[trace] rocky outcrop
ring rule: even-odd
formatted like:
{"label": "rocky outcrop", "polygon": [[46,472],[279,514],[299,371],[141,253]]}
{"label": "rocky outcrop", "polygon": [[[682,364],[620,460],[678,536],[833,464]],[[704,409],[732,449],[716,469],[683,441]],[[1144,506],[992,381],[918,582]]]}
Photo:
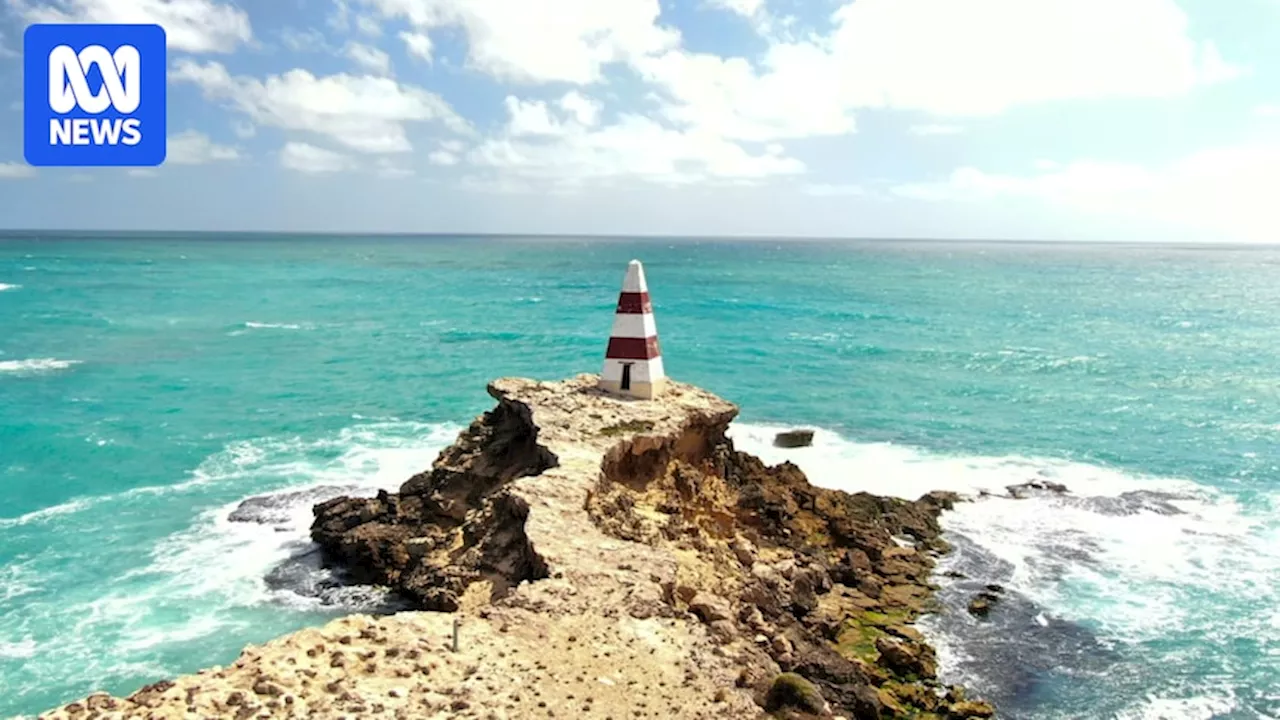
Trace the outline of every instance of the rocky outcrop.
{"label": "rocky outcrop", "polygon": [[[184,677],[111,702],[123,716],[510,718],[524,717],[667,718],[841,717],[849,719],[988,717],[992,708],[936,681],[937,657],[911,622],[929,608],[933,560],[946,549],[936,517],[957,498],[939,493],[911,502],[814,488],[790,463],[772,467],[735,449],[725,433],[738,408],[702,390],[673,382],[659,401],[637,403],[598,392],[594,375],[554,383],[505,378],[488,386],[498,406],[475,421],[429,470],[374,498],[340,497],[316,504],[312,536],[337,576],[390,589],[418,610],[377,618],[358,615],[247,650],[233,666]],[[83,704],[49,715],[85,717]]]}
{"label": "rocky outcrop", "polygon": [[812,430],[793,430],[781,432],[776,435],[773,443],[775,447],[784,448],[798,448],[811,446],[816,432]]}
{"label": "rocky outcrop", "polygon": [[357,582],[391,587],[425,610],[456,611],[467,588],[480,581],[487,585],[489,600],[500,598],[520,582],[547,577],[547,567],[526,538],[523,527],[530,508],[525,500],[512,494],[505,484],[514,478],[539,474],[557,464],[557,458],[537,441],[538,430],[527,406],[496,395],[500,405],[477,420],[437,460],[431,470],[408,479],[396,496],[383,491],[374,498],[338,497],[316,505],[312,536],[330,561],[342,568]]}
{"label": "rocky outcrop", "polygon": [[[931,590],[928,580],[936,556],[948,550],[936,518],[958,499],[953,494],[933,493],[915,502],[815,488],[795,465],[767,466],[755,457],[736,451],[724,435],[725,427],[709,427],[668,444],[698,451],[660,454],[643,474],[616,475],[607,463],[586,505],[599,527],[616,537],[665,549],[679,559],[677,577],[663,590],[668,602],[702,620],[725,643],[752,644],[759,652],[760,681],[767,681],[771,666],[811,681],[835,715],[854,718],[907,717],[927,713],[960,713],[940,697],[963,694],[936,682],[937,658],[911,622],[927,608]],[[635,454],[624,441],[612,453],[624,456]]]}

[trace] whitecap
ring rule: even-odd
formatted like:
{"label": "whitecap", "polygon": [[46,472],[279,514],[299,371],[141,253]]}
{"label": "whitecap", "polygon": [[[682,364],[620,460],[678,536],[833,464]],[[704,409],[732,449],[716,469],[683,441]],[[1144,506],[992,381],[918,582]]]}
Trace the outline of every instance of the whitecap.
{"label": "whitecap", "polygon": [[36,374],[66,369],[82,362],[77,360],[64,360],[53,358],[40,358],[35,359],[0,361],[0,373],[7,373],[21,375]]}
{"label": "whitecap", "polygon": [[11,642],[0,640],[0,659],[28,659],[34,656],[37,648],[35,641],[30,637],[18,642]]}
{"label": "whitecap", "polygon": [[22,285],[12,284],[0,283],[0,292],[15,290],[20,289]]}
{"label": "whitecap", "polygon": [[74,514],[90,507],[97,499],[80,498],[30,512],[16,517],[0,518],[0,529],[23,526],[31,524],[42,523],[59,516]]}
{"label": "whitecap", "polygon": [[244,323],[244,327],[251,329],[278,329],[293,330],[310,329],[311,325],[307,325],[292,323],[267,323],[261,322],[249,321]]}

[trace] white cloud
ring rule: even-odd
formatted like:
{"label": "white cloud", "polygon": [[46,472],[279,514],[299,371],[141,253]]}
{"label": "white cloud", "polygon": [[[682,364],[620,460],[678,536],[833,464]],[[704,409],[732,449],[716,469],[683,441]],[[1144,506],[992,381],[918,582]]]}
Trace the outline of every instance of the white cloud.
{"label": "white cloud", "polygon": [[416,87],[405,85],[388,78],[342,74],[318,77],[305,70],[296,69],[261,80],[231,74],[219,63],[200,64],[184,59],[176,64],[170,75],[171,80],[193,82],[202,88],[207,97],[224,101],[259,124],[326,136],[354,150],[371,153],[407,152],[412,149],[404,125],[414,122],[435,122],[454,132],[470,133],[470,126],[439,96]]}
{"label": "white cloud", "polygon": [[233,5],[206,0],[52,0],[35,4],[30,0],[10,0],[10,4],[29,22],[118,23],[156,23],[164,26],[170,48],[191,52],[232,52],[239,44],[251,41],[252,33],[247,12]]}
{"label": "white cloud", "polygon": [[345,55],[363,69],[378,75],[387,76],[391,75],[391,60],[389,54],[377,48],[362,43],[350,42],[346,46],[344,51]]}
{"label": "white cloud", "polygon": [[428,157],[429,161],[434,165],[447,166],[451,166],[456,165],[459,161],[459,157],[453,152],[443,149],[431,151]]}
{"label": "white cloud", "polygon": [[380,23],[374,18],[363,15],[357,18],[356,27],[360,33],[370,37],[379,37],[382,32]]}
{"label": "white cloud", "polygon": [[247,139],[256,136],[256,128],[252,123],[237,120],[233,120],[231,124],[233,132],[239,137],[243,139]]}
{"label": "white cloud", "polygon": [[523,101],[513,96],[507,96],[504,101],[509,117],[507,129],[508,134],[514,137],[527,136],[555,136],[564,135],[569,129],[558,119],[553,117],[546,103],[542,101]]}
{"label": "white cloud", "polygon": [[908,130],[911,134],[924,136],[945,135],[954,135],[963,133],[964,129],[962,126],[949,124],[922,124],[913,126]]}
{"label": "white cloud", "polygon": [[576,91],[568,91],[558,102],[560,108],[567,112],[580,124],[587,127],[594,126],[599,122],[602,110],[602,104],[597,100],[587,97]]}
{"label": "white cloud", "polygon": [[400,39],[405,43],[407,52],[429,63],[432,61],[433,46],[430,36],[426,33],[403,31],[399,33]]}
{"label": "white cloud", "polygon": [[206,134],[193,130],[188,130],[169,137],[167,141],[167,150],[166,163],[194,165],[222,161],[230,161],[240,159],[240,154],[235,148],[216,144]]}
{"label": "white cloud", "polygon": [[1219,240],[1274,242],[1280,235],[1280,215],[1274,211],[1274,188],[1280,187],[1280,144],[1252,144],[1206,149],[1162,167],[1152,168],[1122,163],[1079,161],[1063,165],[1045,162],[1038,163],[1039,172],[1024,176],[989,173],[973,168],[957,169],[946,181],[901,185],[893,189],[894,194],[935,201],[975,201],[1021,198],[1041,201],[1104,217],[1136,220],[1163,227],[1191,228]]}
{"label": "white cloud", "polygon": [[306,53],[314,53],[329,52],[328,42],[324,34],[317,29],[313,28],[303,30],[287,27],[279,31],[280,38],[285,47],[293,52]]}
{"label": "white cloud", "polygon": [[10,162],[0,162],[0,179],[15,179],[32,177],[36,173],[35,168],[24,163]]}
{"label": "white cloud", "polygon": [[159,175],[158,171],[153,168],[129,168],[126,172],[127,176],[142,178],[151,178]]}
{"label": "white cloud", "polygon": [[506,98],[509,119],[505,135],[486,140],[467,154],[470,164],[498,172],[501,180],[511,186],[526,184],[563,189],[581,187],[587,183],[632,179],[666,185],[679,185],[700,182],[757,182],[773,176],[803,173],[805,165],[785,155],[784,148],[775,144],[756,154],[713,133],[699,130],[675,130],[645,116],[623,115],[615,124],[593,127],[581,123],[577,117],[554,114],[545,102]]}
{"label": "white cloud", "polygon": [[843,134],[854,131],[854,110],[865,108],[890,108],[957,117],[988,116],[1022,105],[1068,100],[1126,97],[1170,97],[1232,77],[1240,71],[1226,64],[1213,44],[1189,38],[1187,15],[1171,0],[1133,0],[1119,4],[1104,0],[859,0],[842,5],[832,16],[833,28],[828,35],[795,41],[771,41],[758,66],[746,60],[677,50],[633,61],[643,78],[659,87],[669,103],[664,114],[681,125],[706,128],[729,137],[749,140]]}
{"label": "white cloud", "polygon": [[1280,104],[1265,104],[1255,108],[1254,113],[1256,116],[1266,118],[1280,118]]}
{"label": "white cloud", "polygon": [[707,0],[710,6],[715,7],[739,14],[746,17],[752,17],[763,11],[765,5],[764,0]]}
{"label": "white cloud", "polygon": [[526,83],[564,82],[584,84],[600,81],[603,67],[674,47],[680,38],[676,31],[658,26],[659,0],[406,0],[362,0],[386,17],[403,17],[418,32],[449,26],[464,28],[469,40],[469,65],[501,79]]}
{"label": "white cloud", "polygon": [[350,18],[351,12],[347,0],[334,0],[334,7],[327,19],[326,23],[332,29],[340,32],[344,32],[350,30]]}
{"label": "white cloud", "polygon": [[302,142],[296,142],[290,141],[281,149],[279,158],[282,166],[289,169],[304,173],[312,174],[331,173],[343,171],[351,167],[350,159],[343,154]]}

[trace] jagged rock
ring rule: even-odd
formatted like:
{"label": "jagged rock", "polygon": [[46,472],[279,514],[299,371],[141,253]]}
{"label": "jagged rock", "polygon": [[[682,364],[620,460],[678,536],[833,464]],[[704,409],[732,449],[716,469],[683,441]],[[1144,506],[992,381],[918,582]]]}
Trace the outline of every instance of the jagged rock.
{"label": "jagged rock", "polygon": [[995,710],[989,703],[974,701],[963,701],[947,707],[947,718],[950,720],[968,720],[972,718],[992,718],[995,714]]}
{"label": "jagged rock", "polygon": [[690,610],[702,620],[709,624],[732,618],[732,611],[728,603],[725,599],[711,595],[699,594],[690,605]]}
{"label": "jagged rock", "polygon": [[974,616],[983,618],[987,617],[993,606],[999,602],[1000,597],[997,593],[989,591],[981,591],[970,600],[967,608],[969,613]]}
{"label": "jagged rock", "polygon": [[894,640],[884,635],[875,640],[875,646],[886,668],[901,676],[915,676],[919,678],[932,678],[936,676],[936,658],[933,650],[929,646],[904,640]]}
{"label": "jagged rock", "polygon": [[1006,490],[1009,496],[1015,499],[1023,499],[1029,496],[1029,494],[1036,491],[1043,492],[1049,492],[1057,494],[1064,494],[1070,492],[1066,485],[1045,480],[1031,480],[1023,483],[1007,486]]}
{"label": "jagged rock", "polygon": [[808,447],[812,445],[815,433],[813,430],[795,430],[781,432],[776,435],[773,443],[775,447],[784,448],[795,448]]}
{"label": "jagged rock", "polygon": [[557,458],[537,441],[538,431],[527,405],[503,400],[491,386],[490,393],[499,400],[498,406],[475,421],[436,461],[431,471],[414,476],[404,483],[397,496],[381,491],[376,498],[338,497],[316,505],[311,534],[329,561],[345,569],[354,581],[392,587],[425,610],[454,611],[469,586],[481,580],[492,584],[491,597],[500,597],[521,582],[547,577],[547,567],[528,541],[523,528],[529,512],[527,501],[510,493],[503,485],[515,478],[538,474],[557,465]]}

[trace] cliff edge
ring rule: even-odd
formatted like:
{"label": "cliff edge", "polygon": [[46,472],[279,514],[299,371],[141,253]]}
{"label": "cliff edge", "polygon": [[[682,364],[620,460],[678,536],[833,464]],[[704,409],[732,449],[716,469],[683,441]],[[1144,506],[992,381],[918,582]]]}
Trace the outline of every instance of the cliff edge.
{"label": "cliff edge", "polygon": [[735,448],[725,434],[738,408],[704,390],[674,382],[658,401],[625,401],[597,391],[595,375],[558,382],[501,379],[488,386],[497,407],[474,421],[427,471],[374,498],[339,498],[316,505],[312,535],[328,559],[357,582],[389,586],[420,610],[381,617],[353,616],[247,649],[233,665],[149,686],[123,700],[99,694],[41,716],[52,718],[140,717],[655,718],[973,718],[993,716],[993,708],[937,681],[935,653],[911,624],[930,605],[933,559],[946,550],[936,518],[956,498],[935,493],[914,502],[814,488],[793,464],[770,467]]}

